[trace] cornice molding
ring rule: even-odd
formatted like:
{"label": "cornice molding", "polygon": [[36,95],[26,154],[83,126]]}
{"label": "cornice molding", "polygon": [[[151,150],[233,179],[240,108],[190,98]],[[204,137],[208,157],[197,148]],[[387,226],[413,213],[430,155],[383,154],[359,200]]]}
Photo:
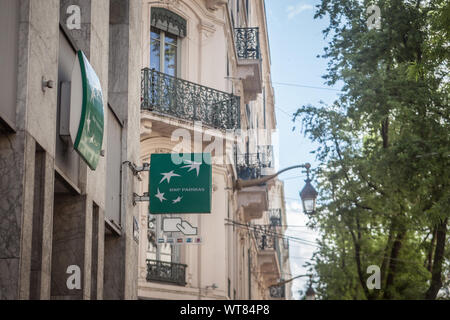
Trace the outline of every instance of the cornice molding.
{"label": "cornice molding", "polygon": [[227,4],[227,1],[223,0],[205,0],[205,4],[207,9],[213,11],[217,10],[220,6]]}

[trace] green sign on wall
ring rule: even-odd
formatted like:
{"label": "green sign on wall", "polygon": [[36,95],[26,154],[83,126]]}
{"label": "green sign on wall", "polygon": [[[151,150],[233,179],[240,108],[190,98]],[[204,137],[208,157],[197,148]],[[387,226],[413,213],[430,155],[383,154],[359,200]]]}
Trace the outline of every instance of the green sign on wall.
{"label": "green sign on wall", "polygon": [[[76,137],[74,143],[74,148],[86,162],[92,170],[96,169],[99,159],[102,146],[104,129],[104,121],[103,98],[102,91],[99,79],[95,71],[82,51],[78,51],[77,55],[78,59],[74,67],[74,72],[72,78],[72,97],[72,101],[81,101],[81,113],[76,132]],[[77,83],[81,78],[81,92],[77,92]],[[75,96],[81,94],[80,99]],[[73,103],[71,107],[77,108]]]}
{"label": "green sign on wall", "polygon": [[150,208],[150,213],[154,214],[173,213],[211,213],[211,192],[212,178],[211,153],[193,153],[191,154],[184,154],[182,161],[172,161],[172,154],[152,154],[151,157],[149,186]]}

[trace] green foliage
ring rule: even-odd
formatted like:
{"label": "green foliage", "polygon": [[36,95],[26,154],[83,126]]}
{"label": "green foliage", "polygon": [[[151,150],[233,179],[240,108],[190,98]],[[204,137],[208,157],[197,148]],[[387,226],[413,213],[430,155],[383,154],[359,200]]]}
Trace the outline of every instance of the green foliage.
{"label": "green foliage", "polygon": [[[446,284],[445,276],[450,272],[448,242],[439,242],[433,237],[439,225],[447,224],[450,213],[450,113],[449,99],[450,3],[443,0],[382,0],[373,2],[381,8],[381,30],[367,30],[365,9],[374,1],[342,0],[323,0],[317,8],[316,18],[327,18],[331,21],[323,34],[331,39],[322,58],[329,59],[328,72],[324,77],[330,86],[343,81],[342,95],[332,105],[302,106],[293,117],[301,120],[303,133],[321,146],[315,151],[321,165],[316,174],[320,190],[320,205],[315,216],[310,221],[311,226],[322,231],[320,246],[315,255],[315,263],[310,266],[318,276],[316,290],[319,297],[325,299],[423,299],[431,284],[440,287],[439,278]],[[368,290],[365,283],[368,276],[366,270],[369,265],[381,266],[382,290]],[[433,262],[440,245],[445,246],[444,257]],[[434,271],[439,276],[431,278]]]}

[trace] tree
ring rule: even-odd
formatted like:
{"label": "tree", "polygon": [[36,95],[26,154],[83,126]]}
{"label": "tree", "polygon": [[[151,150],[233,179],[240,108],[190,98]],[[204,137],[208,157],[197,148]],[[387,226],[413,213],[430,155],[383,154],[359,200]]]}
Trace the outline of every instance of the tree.
{"label": "tree", "polygon": [[[294,121],[301,119],[303,133],[321,145],[316,151],[317,158],[322,164],[316,174],[321,192],[321,202],[316,216],[311,219],[311,226],[323,231],[319,249],[315,254],[315,264],[311,266],[320,278],[318,292],[322,298],[375,299],[435,299],[443,284],[444,274],[449,274],[448,263],[449,258],[447,233],[450,211],[450,131],[449,82],[450,6],[447,1],[380,0],[377,4],[381,10],[381,30],[367,30],[365,10],[372,2],[353,0],[323,0],[317,8],[315,18],[328,17],[330,22],[323,34],[331,39],[322,57],[329,60],[328,71],[324,78],[330,86],[343,82],[342,94],[332,105],[302,106],[294,116]],[[365,283],[368,276],[366,270],[368,265],[380,265],[382,277],[382,290],[369,290]]]}

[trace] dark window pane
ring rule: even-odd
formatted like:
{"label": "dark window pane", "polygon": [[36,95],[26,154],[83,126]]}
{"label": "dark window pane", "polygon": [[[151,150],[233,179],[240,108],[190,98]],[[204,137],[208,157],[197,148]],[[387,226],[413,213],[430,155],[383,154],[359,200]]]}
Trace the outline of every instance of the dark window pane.
{"label": "dark window pane", "polygon": [[165,43],[168,44],[176,45],[177,43],[177,37],[172,35],[168,33],[166,33],[165,36]]}
{"label": "dark window pane", "polygon": [[177,51],[177,47],[166,42],[165,49],[165,68],[164,72],[172,76],[176,76],[176,71]]}
{"label": "dark window pane", "polygon": [[150,50],[150,68],[153,68],[157,70],[158,71],[160,71],[160,42],[157,40],[151,39]]}

